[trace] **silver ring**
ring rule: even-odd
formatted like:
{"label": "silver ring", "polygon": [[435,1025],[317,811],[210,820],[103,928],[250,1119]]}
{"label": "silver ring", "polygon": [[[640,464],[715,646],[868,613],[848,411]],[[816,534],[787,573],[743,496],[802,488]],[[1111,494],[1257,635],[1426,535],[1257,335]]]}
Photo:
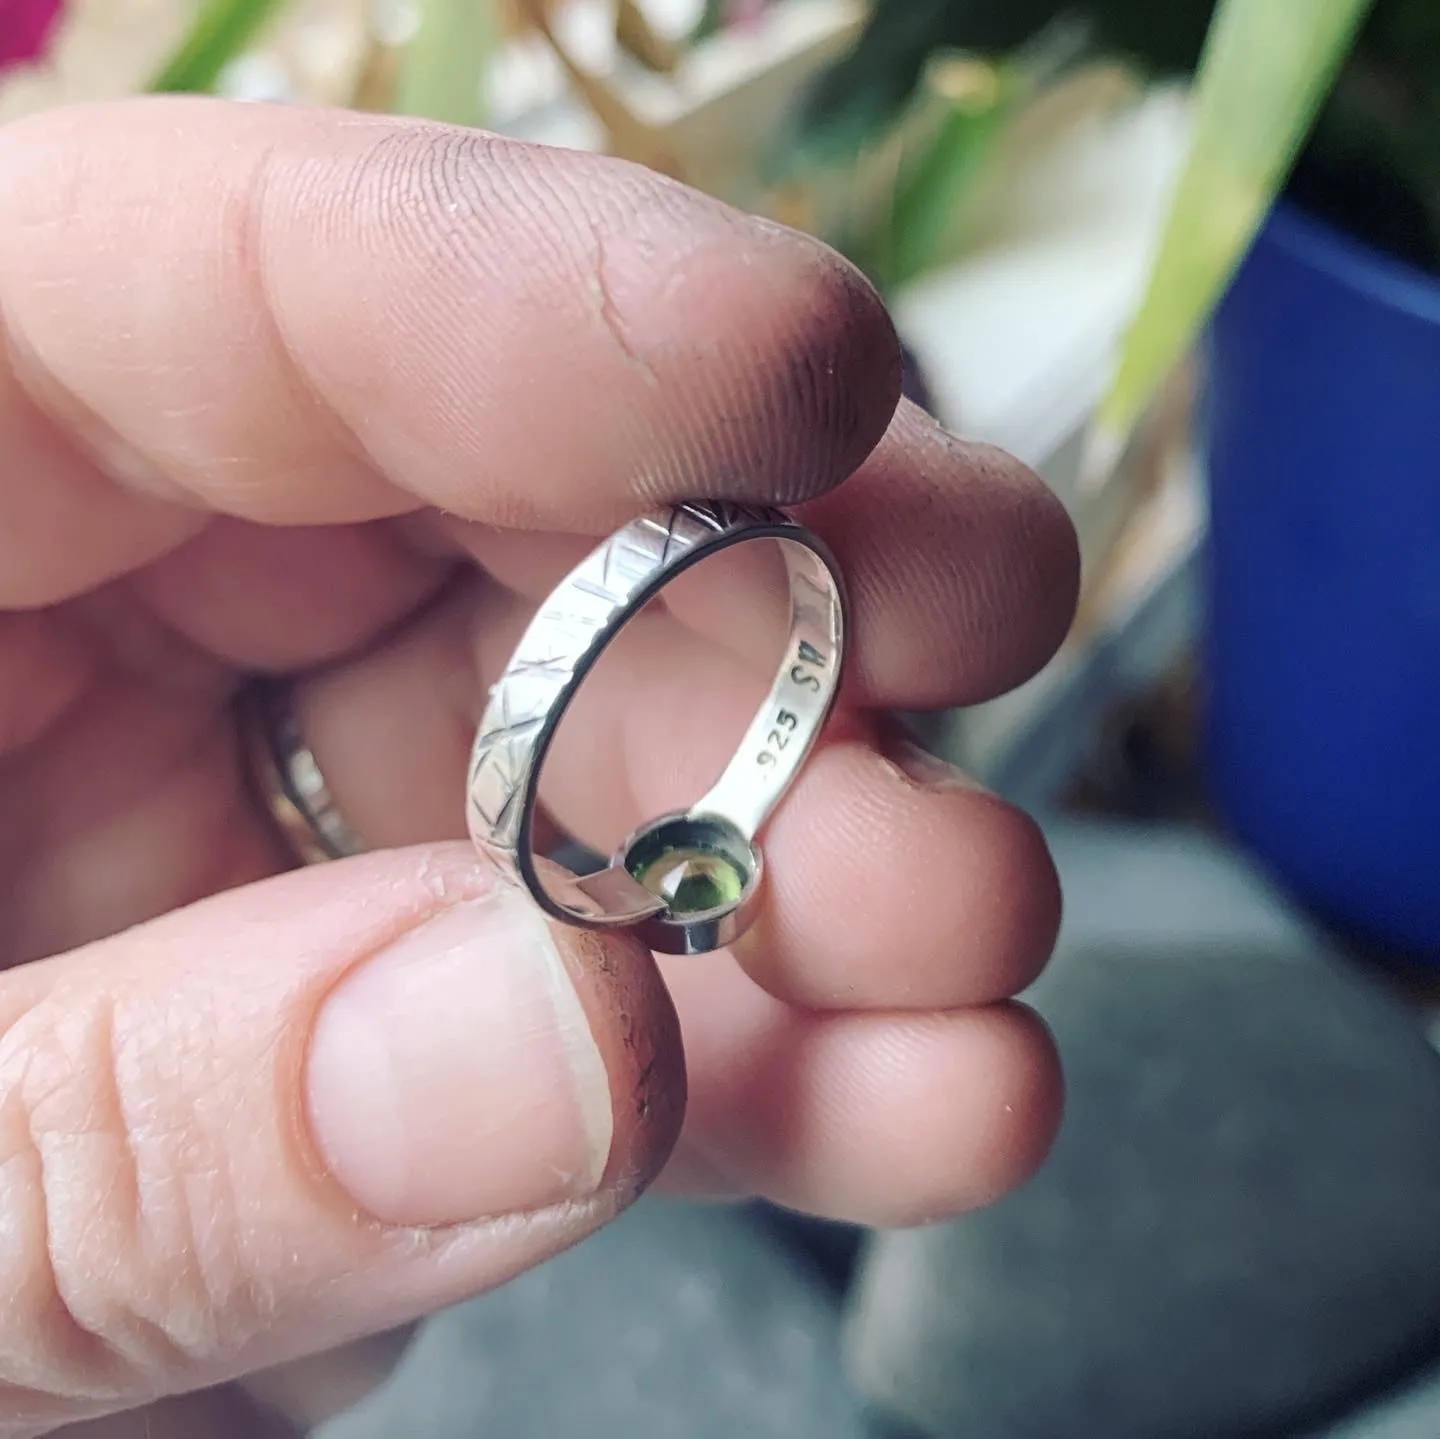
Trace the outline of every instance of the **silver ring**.
{"label": "silver ring", "polygon": [[249,771],[261,801],[282,836],[303,863],[315,864],[363,853],[366,844],[350,826],[333,798],[316,758],[304,740],[292,708],[292,685],[287,680],[267,679],[253,683],[242,696],[241,721]]}
{"label": "silver ring", "polygon": [[[843,583],[834,559],[820,540],[780,510],[711,501],[678,505],[627,524],[572,571],[543,603],[491,693],[472,750],[466,807],[470,837],[508,880],[523,887],[547,914],[574,927],[630,929],[652,949],[674,954],[706,953],[733,941],[754,921],[764,872],[756,835],[789,787],[818,738],[836,696],[844,652],[846,607]],[[537,870],[531,832],[542,762],[567,707],[607,644],[665,584],[690,566],[735,544],[763,539],[779,541],[790,584],[790,629],[785,651],[769,693],[716,784],[688,810],[657,817],[628,837],[604,870],[580,878],[564,870],[548,886]]]}

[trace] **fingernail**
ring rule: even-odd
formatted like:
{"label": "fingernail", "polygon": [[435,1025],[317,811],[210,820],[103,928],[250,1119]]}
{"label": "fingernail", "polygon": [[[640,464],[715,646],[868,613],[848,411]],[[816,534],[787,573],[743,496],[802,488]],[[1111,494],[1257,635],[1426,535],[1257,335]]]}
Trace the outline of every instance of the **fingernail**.
{"label": "fingernail", "polygon": [[974,791],[982,788],[975,780],[963,771],[934,755],[906,737],[898,741],[887,750],[888,758],[914,783],[924,788],[936,790],[961,789]]}
{"label": "fingernail", "polygon": [[604,1174],[612,1141],[613,1113],[607,1070],[578,995],[545,921],[522,897],[504,891],[455,906],[418,927],[347,976],[323,1005],[313,1034],[307,1072],[307,1100],[313,1140],[327,1169],[360,1208],[384,1222],[436,1226],[529,1211],[594,1192]]}

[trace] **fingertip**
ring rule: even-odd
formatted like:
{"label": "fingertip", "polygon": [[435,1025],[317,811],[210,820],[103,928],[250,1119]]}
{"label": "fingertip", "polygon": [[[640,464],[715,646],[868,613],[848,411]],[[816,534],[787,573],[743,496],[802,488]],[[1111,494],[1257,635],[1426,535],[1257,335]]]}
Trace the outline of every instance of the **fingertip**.
{"label": "fingertip", "polygon": [[[587,157],[586,163],[557,171],[557,182],[575,192],[574,208],[592,213],[588,287],[597,297],[602,340],[617,348],[628,370],[642,374],[663,403],[636,408],[635,424],[651,426],[631,476],[640,501],[650,506],[701,495],[752,503],[793,505],[830,491],[858,467],[885,435],[901,395],[902,359],[898,336],[882,298],[862,272],[831,247],[812,236],[734,209],[706,195],[609,157]],[[610,219],[617,204],[629,226]],[[541,153],[535,163],[550,167],[550,157]]]}
{"label": "fingertip", "polygon": [[755,928],[736,948],[737,956],[760,985],[787,1002],[818,1009],[888,1008],[914,1011],[990,1003],[1022,992],[1044,968],[1058,931],[1061,907],[1058,877],[1043,834],[1032,818],[943,763],[909,746],[882,755],[864,738],[829,743],[812,759],[787,804],[771,819],[767,840],[769,900]]}
{"label": "fingertip", "polygon": [[977,1071],[986,1074],[987,1083],[976,1086],[979,1149],[988,1157],[967,1197],[966,1208],[982,1208],[1021,1187],[1040,1169],[1054,1144],[1064,1112],[1064,1077],[1060,1054],[1048,1026],[1036,1011],[1021,1002],[1007,1001],[975,1015],[972,1039],[977,1051],[971,1057]]}
{"label": "fingertip", "polygon": [[448,904],[346,969],[322,997],[307,1046],[303,1086],[308,1132],[323,1171],[365,1215],[388,1226],[443,1227],[537,1212],[578,1201],[614,1211],[635,1199],[666,1161],[683,1118],[686,1083],[677,1020],[650,953],[628,936],[585,933],[546,920],[527,895],[483,873],[465,882],[483,892]]}
{"label": "fingertip", "polygon": [[960,792],[973,862],[959,883],[977,918],[971,941],[990,958],[984,979],[987,989],[974,997],[982,1003],[1021,994],[1041,974],[1051,956],[1061,923],[1063,902],[1059,876],[1043,830],[1031,815],[980,786]]}
{"label": "fingertip", "polygon": [[957,439],[909,401],[902,401],[882,442],[843,488],[808,507],[803,516],[826,536],[849,580],[852,619],[850,691],[858,704],[925,709],[974,704],[1007,692],[1039,671],[1062,645],[1073,620],[1080,581],[1080,552],[1074,525],[1055,491],[1024,463],[994,446]]}
{"label": "fingertip", "polygon": [[683,1128],[687,1098],[686,1068],[678,1014],[652,955],[637,941],[618,933],[601,937],[593,932],[558,924],[551,926],[561,956],[577,980],[577,990],[609,1075],[614,1124],[612,1152],[601,1186],[626,1204],[645,1190],[667,1164]]}
{"label": "fingertip", "polygon": [[885,436],[901,397],[902,355],[895,327],[881,297],[861,271],[828,246],[799,232],[766,226],[762,233],[774,233],[772,332],[783,339],[768,358],[770,405],[776,412],[768,439],[772,448],[754,475],[717,476],[722,489],[733,483],[746,491],[737,497],[793,506],[830,491],[857,469]]}
{"label": "fingertip", "polygon": [[1029,624],[1017,634],[1008,669],[997,682],[1003,690],[1023,682],[1049,662],[1066,638],[1074,619],[1082,578],[1082,561],[1078,533],[1068,510],[1053,488],[1022,461],[993,445],[965,442],[966,460],[977,480],[1004,497],[1007,524],[995,547],[996,556],[1017,566],[1016,584],[1024,586],[1029,599]]}
{"label": "fingertip", "polygon": [[903,1080],[894,1084],[886,1098],[896,1113],[889,1150],[875,1165],[889,1181],[871,1196],[865,1221],[879,1228],[907,1228],[946,1220],[993,1204],[1025,1183],[1040,1168],[1052,1147],[1062,1115],[1064,1086],[1058,1052],[1044,1022],[1025,1005],[1008,1002],[987,1009],[959,1012],[916,1023]]}

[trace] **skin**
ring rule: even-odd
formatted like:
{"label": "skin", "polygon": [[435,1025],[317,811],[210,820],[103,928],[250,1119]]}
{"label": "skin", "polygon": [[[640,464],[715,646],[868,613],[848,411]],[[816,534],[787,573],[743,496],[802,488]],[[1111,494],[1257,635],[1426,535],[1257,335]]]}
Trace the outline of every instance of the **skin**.
{"label": "skin", "polygon": [[[175,99],[47,113],[0,130],[0,1175],[0,1434],[256,1433],[307,1423],[364,1390],[394,1353],[355,1345],[497,1283],[590,1234],[652,1184],[678,1193],[762,1196],[822,1215],[885,1226],[934,1220],[994,1200],[1034,1171],[1058,1124],[1061,1078],[1048,1034],[1014,996],[1044,965],[1059,921],[1057,879],[1033,822],[955,772],[918,761],[884,711],[973,703],[1015,686],[1045,662],[1067,630],[1078,584],[1075,539],[1060,505],[1013,459],[951,437],[898,398],[898,345],[879,299],[826,248],[621,163],[385,118]],[[853,592],[853,635],[845,693],[829,733],[765,835],[770,894],[759,926],[731,953],[659,965],[629,940],[557,930],[541,939],[574,990],[612,1132],[593,1190],[499,1214],[450,1213],[458,1185],[381,1199],[326,1137],[314,1055],[337,985],[432,922],[496,925],[503,901],[461,837],[465,754],[485,693],[534,606],[589,544],[644,508],[695,495],[790,505],[833,545]],[[599,846],[700,791],[732,747],[769,675],[783,611],[764,557],[701,567],[628,629],[566,721],[543,794],[554,820]],[[299,720],[342,806],[373,852],[298,872],[244,780],[233,707],[244,676],[297,675]],[[428,1107],[462,1134],[502,1098],[457,1083]],[[525,1194],[541,1156],[497,1141],[489,1174]],[[225,1186],[173,1206],[216,1174]]]}

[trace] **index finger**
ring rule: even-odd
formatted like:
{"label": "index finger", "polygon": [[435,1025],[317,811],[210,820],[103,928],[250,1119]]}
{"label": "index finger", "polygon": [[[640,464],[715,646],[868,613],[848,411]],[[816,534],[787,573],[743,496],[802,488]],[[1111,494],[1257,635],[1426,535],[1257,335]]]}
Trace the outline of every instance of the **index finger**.
{"label": "index finger", "polygon": [[856,271],[816,241],[750,218],[673,182],[616,161],[407,120],[169,97],[39,114],[0,130],[0,318],[8,352],[0,386],[0,606],[46,603],[100,582],[174,545],[214,511],[275,523],[347,523],[431,505],[487,522],[600,533],[642,507],[698,494],[786,504],[824,493],[854,468],[882,436],[899,394],[899,350],[881,302]]}

